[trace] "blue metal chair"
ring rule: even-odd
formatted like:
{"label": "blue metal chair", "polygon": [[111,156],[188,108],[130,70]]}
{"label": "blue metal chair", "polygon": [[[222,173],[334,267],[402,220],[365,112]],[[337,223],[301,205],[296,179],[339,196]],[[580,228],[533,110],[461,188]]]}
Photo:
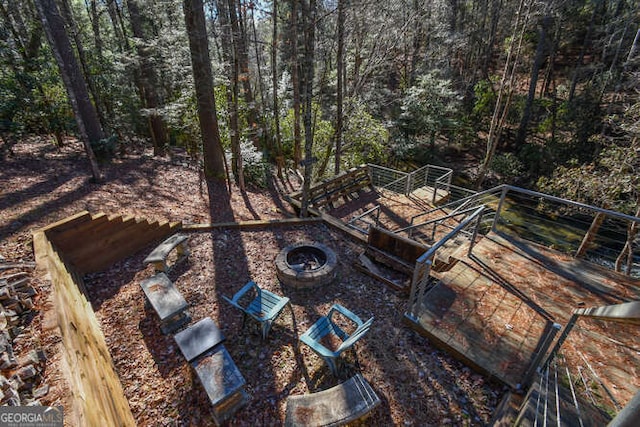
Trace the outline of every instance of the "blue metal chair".
{"label": "blue metal chair", "polygon": [[[300,336],[300,341],[306,344],[323,359],[328,366],[333,375],[339,376],[338,362],[342,353],[352,348],[356,342],[368,332],[374,319],[373,317],[364,322],[356,315],[344,307],[339,304],[334,304],[327,315],[322,317],[315,322],[305,333]],[[333,317],[336,312],[340,313],[355,325],[356,329],[349,335],[334,322]],[[338,348],[334,350],[328,348],[320,342],[329,335],[336,335],[342,342]]]}
{"label": "blue metal chair", "polygon": [[[231,299],[223,295],[224,299],[243,312],[243,326],[248,315],[260,324],[263,339],[267,338],[270,329],[273,322],[289,302],[289,298],[279,296],[271,292],[261,288],[253,281],[249,281]],[[246,299],[250,299],[247,305],[243,305]],[[252,300],[250,291],[255,291]]]}

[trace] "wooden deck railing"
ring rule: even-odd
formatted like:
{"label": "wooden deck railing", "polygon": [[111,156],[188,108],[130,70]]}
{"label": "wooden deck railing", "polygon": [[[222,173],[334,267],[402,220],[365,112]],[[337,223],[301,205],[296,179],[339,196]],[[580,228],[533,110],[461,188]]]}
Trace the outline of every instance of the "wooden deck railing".
{"label": "wooden deck railing", "polygon": [[[534,425],[561,424],[562,420],[577,420],[581,426],[603,425],[609,422],[608,414],[597,408],[594,393],[595,382],[584,378],[585,374],[581,372],[572,375],[569,367],[563,362],[562,347],[580,317],[589,318],[613,322],[640,325],[640,300],[620,304],[588,308],[576,309],[554,346],[538,369],[538,376],[522,405],[516,424],[527,422]],[[615,407],[609,409],[619,411],[618,417],[614,418],[610,425],[632,425],[624,423],[630,420],[637,420],[640,415],[640,405],[632,403],[640,398],[640,393],[628,404],[629,408],[622,409],[601,381],[596,381],[608,396]],[[582,395],[574,384],[584,384]]]}

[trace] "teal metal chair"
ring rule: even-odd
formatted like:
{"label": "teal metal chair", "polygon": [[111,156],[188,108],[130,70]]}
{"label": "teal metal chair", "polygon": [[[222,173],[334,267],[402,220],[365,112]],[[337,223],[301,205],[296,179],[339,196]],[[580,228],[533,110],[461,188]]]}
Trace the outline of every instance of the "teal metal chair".
{"label": "teal metal chair", "polygon": [[257,321],[260,325],[263,339],[266,339],[273,322],[278,316],[289,302],[289,298],[279,296],[271,292],[260,288],[254,281],[250,281],[242,287],[231,299],[223,295],[223,298],[243,313],[243,327],[246,320],[247,315]]}
{"label": "teal metal chair", "polygon": [[[334,304],[326,315],[317,320],[305,333],[300,336],[300,340],[307,345],[324,360],[333,375],[339,376],[338,364],[340,359],[341,354],[352,348],[356,342],[362,338],[369,330],[373,322],[374,318],[372,317],[365,322],[352,312],[339,304]],[[333,317],[335,313],[340,313],[347,319],[353,323],[356,328],[350,335],[342,329],[334,322]],[[321,343],[328,335],[334,335],[339,338],[342,342],[335,350],[330,349]]]}

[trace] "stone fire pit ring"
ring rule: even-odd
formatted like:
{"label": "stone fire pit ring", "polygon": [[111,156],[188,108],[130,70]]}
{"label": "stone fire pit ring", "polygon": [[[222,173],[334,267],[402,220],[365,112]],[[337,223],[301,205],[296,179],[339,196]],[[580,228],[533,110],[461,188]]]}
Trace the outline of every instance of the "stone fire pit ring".
{"label": "stone fire pit ring", "polygon": [[284,248],[277,256],[275,261],[277,276],[282,283],[293,288],[300,289],[309,289],[329,284],[335,279],[337,272],[337,257],[333,250],[322,244],[310,242],[298,242]]}

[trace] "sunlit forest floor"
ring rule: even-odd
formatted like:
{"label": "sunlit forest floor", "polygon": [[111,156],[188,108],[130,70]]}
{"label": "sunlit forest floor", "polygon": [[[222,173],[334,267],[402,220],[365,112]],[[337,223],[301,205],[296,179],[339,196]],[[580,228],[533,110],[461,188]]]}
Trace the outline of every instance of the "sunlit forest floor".
{"label": "sunlit forest floor", "polygon": [[[305,346],[297,346],[297,337],[337,301],[364,318],[375,316],[374,328],[355,348],[360,368],[383,402],[367,423],[377,425],[481,425],[487,423],[505,390],[430,345],[428,341],[401,324],[406,298],[351,267],[362,249],[339,232],[320,224],[285,228],[242,231],[222,230],[191,235],[189,245],[192,252],[189,262],[172,272],[172,278],[189,303],[193,320],[208,316],[216,320],[227,338],[226,346],[247,382],[250,401],[232,420],[233,425],[278,425],[284,420],[286,396],[317,391],[339,383],[341,379],[333,378],[321,360]],[[70,140],[61,150],[42,138],[30,138],[17,145],[0,172],[0,255],[10,262],[32,262],[31,233],[40,227],[84,210],[192,223],[210,223],[291,217],[293,212],[280,196],[296,187],[297,182],[275,183],[265,190],[252,188],[243,194],[234,188],[227,203],[220,188],[208,189],[190,158],[177,151],[170,157],[154,158],[145,150],[122,155],[103,168],[107,180],[100,184],[91,182],[88,164],[79,143]],[[133,413],[139,425],[213,425],[206,396],[170,336],[162,335],[154,313],[145,308],[139,281],[153,273],[141,263],[146,251],[115,265],[107,271],[86,278],[91,301],[101,325]],[[300,240],[318,240],[338,252],[338,280],[319,291],[303,293],[284,288],[277,280],[273,259],[284,246]],[[43,404],[71,406],[64,379],[60,374],[59,340],[49,322],[47,300],[50,284],[42,277],[33,277],[33,285],[37,287],[36,314],[29,326],[30,335],[16,351],[27,352],[34,346],[43,346],[49,359],[43,380],[52,387],[42,400]],[[273,292],[290,295],[294,308],[285,310],[265,342],[249,324],[241,328],[241,315],[220,298],[231,295],[250,278]],[[352,355],[346,375],[357,369]]]}

